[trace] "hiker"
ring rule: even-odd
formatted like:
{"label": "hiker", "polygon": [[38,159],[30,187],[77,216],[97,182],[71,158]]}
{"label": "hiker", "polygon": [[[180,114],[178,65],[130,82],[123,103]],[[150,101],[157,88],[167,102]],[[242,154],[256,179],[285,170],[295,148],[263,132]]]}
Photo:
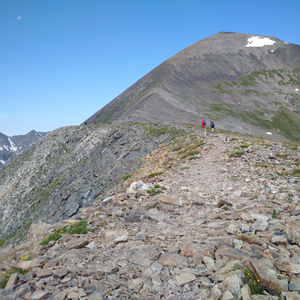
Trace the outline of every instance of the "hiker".
{"label": "hiker", "polygon": [[206,127],[206,123],[205,119],[202,119],[201,122],[201,127],[204,128],[205,133],[206,133],[206,129],[205,125]]}
{"label": "hiker", "polygon": [[213,133],[214,131],[215,125],[213,120],[212,122],[211,120],[210,125],[210,127],[212,131]]}

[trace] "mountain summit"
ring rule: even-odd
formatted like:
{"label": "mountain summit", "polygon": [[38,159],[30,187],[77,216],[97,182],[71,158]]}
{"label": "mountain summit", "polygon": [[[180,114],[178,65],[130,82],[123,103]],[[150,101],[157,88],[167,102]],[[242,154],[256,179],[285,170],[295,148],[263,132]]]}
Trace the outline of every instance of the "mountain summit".
{"label": "mountain summit", "polygon": [[200,124],[200,118],[213,119],[219,127],[245,133],[254,133],[266,136],[271,135],[281,138],[285,137],[292,140],[300,140],[300,46],[282,41],[277,38],[258,35],[225,32],[221,32],[206,38],[184,49],[158,66],[89,118],[86,122],[97,122],[101,123],[127,121],[131,118],[138,121],[158,121]]}

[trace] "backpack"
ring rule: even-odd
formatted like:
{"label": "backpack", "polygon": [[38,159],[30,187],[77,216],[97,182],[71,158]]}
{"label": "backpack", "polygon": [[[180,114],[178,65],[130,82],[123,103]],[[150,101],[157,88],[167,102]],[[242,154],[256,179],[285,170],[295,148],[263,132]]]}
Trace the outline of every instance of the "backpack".
{"label": "backpack", "polygon": [[203,125],[206,125],[206,122],[203,118]]}
{"label": "backpack", "polygon": [[214,126],[214,121],[211,121],[211,126]]}

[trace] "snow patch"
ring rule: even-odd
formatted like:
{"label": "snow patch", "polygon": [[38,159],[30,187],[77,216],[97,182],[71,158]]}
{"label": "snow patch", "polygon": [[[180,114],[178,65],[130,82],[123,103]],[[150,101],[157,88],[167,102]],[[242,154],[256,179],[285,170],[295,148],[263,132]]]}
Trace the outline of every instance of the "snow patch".
{"label": "snow patch", "polygon": [[15,145],[10,139],[9,137],[8,139],[11,145],[10,149],[13,151],[17,151],[17,147]]}
{"label": "snow patch", "polygon": [[38,140],[43,136],[39,133],[37,132],[36,132],[35,131],[35,135]]}
{"label": "snow patch", "polygon": [[2,149],[4,148],[0,147],[0,151],[4,150]]}
{"label": "snow patch", "polygon": [[5,161],[1,160],[0,159],[0,164],[1,162],[3,166],[5,163]]}
{"label": "snow patch", "polygon": [[290,43],[284,42],[285,44],[289,44]]}
{"label": "snow patch", "polygon": [[275,50],[271,50],[272,54],[274,51]]}
{"label": "snow patch", "polygon": [[8,151],[9,151],[8,147],[4,145],[3,147]]}
{"label": "snow patch", "polygon": [[296,89],[294,90],[298,92],[300,90],[298,88],[294,88]]}
{"label": "snow patch", "polygon": [[266,132],[267,135],[272,135],[272,133],[270,132]]}
{"label": "snow patch", "polygon": [[247,40],[248,43],[247,44],[245,47],[262,47],[268,45],[272,45],[276,43],[276,42],[268,38],[264,38],[257,36],[255,36],[248,39]]}

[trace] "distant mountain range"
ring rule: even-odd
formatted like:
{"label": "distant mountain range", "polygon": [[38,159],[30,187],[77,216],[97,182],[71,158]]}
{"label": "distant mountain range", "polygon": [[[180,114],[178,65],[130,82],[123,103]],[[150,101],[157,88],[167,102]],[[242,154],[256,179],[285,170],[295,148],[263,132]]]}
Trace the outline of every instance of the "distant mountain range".
{"label": "distant mountain range", "polygon": [[39,140],[46,135],[46,132],[37,132],[33,130],[31,131],[25,135],[18,135],[9,137],[2,133],[0,133],[0,169],[8,162],[16,157],[16,155],[25,150],[26,150]]}
{"label": "distant mountain range", "polygon": [[217,128],[222,128],[243,133],[249,133],[300,141],[300,46],[282,41],[277,38],[258,35],[224,32],[203,39],[191,46],[186,48],[158,66],[89,118],[86,122],[97,122],[103,123],[127,121],[131,118],[135,121],[156,121],[200,124],[201,119],[214,120]]}

